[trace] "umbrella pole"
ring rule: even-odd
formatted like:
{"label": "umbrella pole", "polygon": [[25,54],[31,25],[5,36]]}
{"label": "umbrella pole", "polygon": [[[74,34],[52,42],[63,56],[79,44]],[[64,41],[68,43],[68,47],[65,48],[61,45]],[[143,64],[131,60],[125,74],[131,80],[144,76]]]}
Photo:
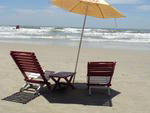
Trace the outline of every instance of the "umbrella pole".
{"label": "umbrella pole", "polygon": [[[77,56],[75,68],[74,73],[76,74],[77,69],[78,65],[78,63],[80,52],[81,47],[82,43],[83,36],[84,32],[84,29],[85,27],[87,14],[88,6],[87,6],[85,14],[84,21],[82,28],[81,36],[79,44]],[[73,81],[73,85],[75,80],[75,76],[74,74]]]}

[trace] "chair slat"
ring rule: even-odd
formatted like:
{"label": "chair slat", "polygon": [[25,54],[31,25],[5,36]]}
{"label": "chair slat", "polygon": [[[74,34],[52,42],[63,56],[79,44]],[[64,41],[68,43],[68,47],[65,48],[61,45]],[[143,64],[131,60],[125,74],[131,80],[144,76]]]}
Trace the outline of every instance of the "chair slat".
{"label": "chair slat", "polygon": [[105,71],[101,72],[90,72],[89,71],[88,76],[111,76],[112,74],[112,72],[110,71]]}
{"label": "chair slat", "polygon": [[21,62],[20,67],[23,67],[34,68],[38,69],[38,67],[33,64],[22,64]]}
{"label": "chair slat", "polygon": [[109,71],[114,69],[111,67],[109,68],[88,68],[89,73],[91,71]]}
{"label": "chair slat", "polygon": [[38,64],[38,62],[34,60],[24,59],[17,59],[15,60],[19,63],[27,63]]}
{"label": "chair slat", "polygon": [[19,64],[30,65],[35,65],[35,63],[38,65],[38,63],[37,62],[32,62],[22,61],[17,60],[17,61]]}
{"label": "chair slat", "polygon": [[25,72],[29,72],[34,73],[39,73],[39,71],[38,70],[30,69],[21,69]]}
{"label": "chair slat", "polygon": [[28,60],[31,61],[29,60],[37,61],[33,58],[25,57],[20,58],[22,57],[17,58],[19,57],[15,57],[15,59],[20,60]]}
{"label": "chair slat", "polygon": [[39,69],[35,67],[29,67],[25,66],[27,67],[22,66],[24,67],[20,66],[21,69],[25,69],[28,70],[26,69],[31,70],[31,69],[34,70],[38,70],[39,72]]}

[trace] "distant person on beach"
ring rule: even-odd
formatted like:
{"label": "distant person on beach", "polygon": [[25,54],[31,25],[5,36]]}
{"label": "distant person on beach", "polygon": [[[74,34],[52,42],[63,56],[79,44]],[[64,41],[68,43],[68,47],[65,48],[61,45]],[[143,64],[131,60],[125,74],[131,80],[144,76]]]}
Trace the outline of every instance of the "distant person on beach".
{"label": "distant person on beach", "polygon": [[18,25],[16,25],[16,29],[19,29],[21,27]]}

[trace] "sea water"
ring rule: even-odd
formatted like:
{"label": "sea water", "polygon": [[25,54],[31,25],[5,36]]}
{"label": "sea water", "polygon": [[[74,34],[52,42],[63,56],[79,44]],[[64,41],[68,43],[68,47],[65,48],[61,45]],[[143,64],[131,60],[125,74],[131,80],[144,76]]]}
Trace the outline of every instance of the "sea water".
{"label": "sea water", "polygon": [[[11,43],[28,43],[39,44],[58,45],[77,46],[78,46],[82,29],[81,28],[69,27],[53,27],[33,26],[20,26],[20,29],[16,29],[15,26],[2,26],[1,24],[0,29],[0,42]],[[82,47],[104,48],[110,48],[129,49],[146,50],[150,50],[150,30],[146,29],[117,29],[99,28],[85,28],[84,32],[83,43]]]}

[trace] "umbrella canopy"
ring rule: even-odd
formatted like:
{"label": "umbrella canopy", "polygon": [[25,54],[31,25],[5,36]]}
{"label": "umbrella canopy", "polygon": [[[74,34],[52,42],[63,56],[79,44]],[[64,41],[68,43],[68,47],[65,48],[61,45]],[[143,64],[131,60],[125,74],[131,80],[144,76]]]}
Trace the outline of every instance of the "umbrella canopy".
{"label": "umbrella canopy", "polygon": [[93,16],[99,18],[119,18],[124,17],[118,10],[114,8],[108,3],[103,0],[52,0],[53,4],[54,4],[59,7],[74,13],[82,14],[84,15],[86,14],[88,16]]}
{"label": "umbrella canopy", "polygon": [[[99,18],[119,18],[124,17],[124,15],[120,13],[117,9],[113,8],[110,4],[103,0],[52,0],[53,4],[54,4],[59,7],[74,13],[81,14],[85,15],[84,20],[83,26],[82,29],[80,41],[78,50],[76,63],[74,72],[76,73],[77,69],[78,63],[82,41],[85,25],[86,21],[86,17],[89,16],[93,16]],[[73,82],[74,84],[75,76],[74,74]]]}

